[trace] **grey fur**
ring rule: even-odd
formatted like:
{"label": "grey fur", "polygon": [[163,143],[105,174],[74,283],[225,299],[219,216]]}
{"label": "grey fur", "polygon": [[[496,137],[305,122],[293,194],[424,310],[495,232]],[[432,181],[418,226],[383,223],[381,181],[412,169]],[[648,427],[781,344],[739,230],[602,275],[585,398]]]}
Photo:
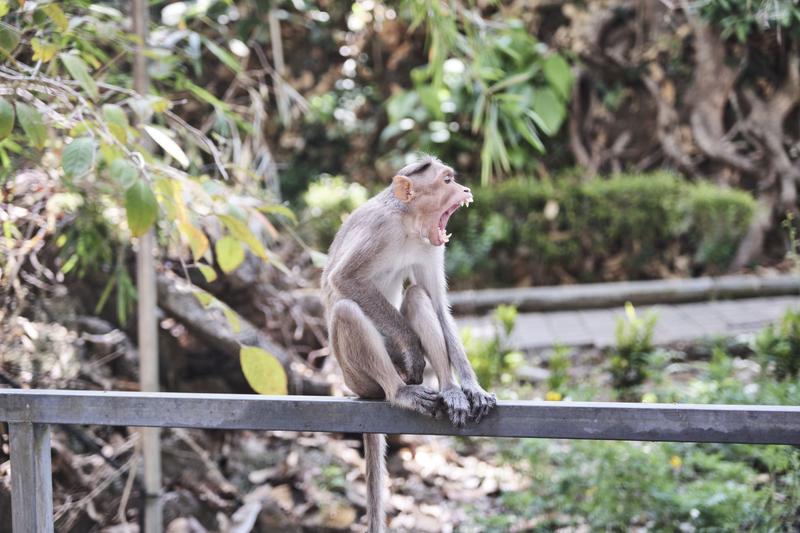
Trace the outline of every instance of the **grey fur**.
{"label": "grey fur", "polygon": [[[443,246],[435,246],[424,237],[426,228],[420,227],[423,215],[440,214],[432,208],[422,214],[419,199],[406,203],[396,198],[390,186],[355,210],[342,225],[329,251],[328,263],[322,275],[321,286],[330,335],[330,346],[342,369],[345,383],[357,395],[367,398],[385,398],[394,405],[433,417],[441,406],[455,425],[464,425],[468,419],[479,421],[496,403],[495,398],[480,387],[461,342],[447,302]],[[382,496],[385,441],[382,436],[364,434],[367,473],[369,533],[382,533],[385,521]],[[440,191],[448,205],[472,198],[468,190],[451,180],[446,183],[436,176],[453,171],[434,158],[427,157],[403,168],[398,174],[411,178],[415,189]],[[421,385],[426,357],[431,364],[439,382],[439,392]],[[460,387],[453,378],[453,367],[460,381]],[[439,198],[432,192],[430,199]],[[411,285],[403,292],[406,282]]]}

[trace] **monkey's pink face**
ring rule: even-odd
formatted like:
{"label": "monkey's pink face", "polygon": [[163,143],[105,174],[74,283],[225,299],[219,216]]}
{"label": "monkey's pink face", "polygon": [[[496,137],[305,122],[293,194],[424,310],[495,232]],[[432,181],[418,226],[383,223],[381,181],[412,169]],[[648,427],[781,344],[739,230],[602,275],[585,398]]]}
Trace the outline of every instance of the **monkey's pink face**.
{"label": "monkey's pink face", "polygon": [[431,195],[438,198],[437,207],[433,209],[433,216],[428,223],[428,239],[435,247],[447,243],[452,235],[447,232],[447,224],[450,218],[459,207],[469,206],[473,201],[473,196],[470,189],[456,182],[452,169],[446,168],[437,178],[432,186],[437,190]]}
{"label": "monkey's pink face", "polygon": [[394,180],[394,193],[397,198],[408,204],[418,227],[421,236],[426,238],[432,245],[439,246],[448,242],[451,236],[447,231],[447,224],[450,218],[459,207],[467,206],[474,201],[470,189],[456,182],[453,169],[436,162],[412,178],[400,175],[396,176]]}

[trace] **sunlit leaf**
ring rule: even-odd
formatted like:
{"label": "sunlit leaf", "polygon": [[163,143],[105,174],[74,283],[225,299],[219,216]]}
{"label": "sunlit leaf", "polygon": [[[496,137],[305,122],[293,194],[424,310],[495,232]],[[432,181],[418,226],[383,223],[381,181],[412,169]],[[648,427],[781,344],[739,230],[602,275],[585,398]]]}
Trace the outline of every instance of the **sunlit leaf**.
{"label": "sunlit leaf", "polygon": [[84,89],[91,98],[97,98],[98,94],[97,87],[95,81],[91,76],[89,72],[88,67],[82,59],[78,55],[70,53],[60,53],[59,57],[72,78]]}
{"label": "sunlit leaf", "polygon": [[265,213],[270,214],[276,214],[281,215],[285,217],[295,224],[297,223],[297,218],[294,212],[288,207],[284,205],[274,204],[259,207],[259,210]]}
{"label": "sunlit leaf", "polygon": [[241,330],[241,324],[240,320],[239,315],[228,306],[223,304],[222,306],[222,310],[234,334],[238,334]]}
{"label": "sunlit leaf", "polygon": [[68,30],[69,20],[57,3],[53,2],[45,5],[41,8],[54,23],[59,32],[64,33]]}
{"label": "sunlit leaf", "polygon": [[140,178],[126,191],[125,198],[125,203],[128,225],[133,236],[139,237],[145,233],[153,225],[157,218],[158,212],[158,206],[156,198],[146,182]]}
{"label": "sunlit leaf", "polygon": [[215,242],[216,259],[217,263],[222,271],[226,273],[230,273],[240,266],[244,260],[245,254],[241,244],[238,240],[230,236],[225,236]]}
{"label": "sunlit leaf", "polygon": [[201,304],[202,305],[207,308],[217,300],[214,296],[203,290],[196,288],[193,292],[194,295]]}
{"label": "sunlit leaf", "polygon": [[154,141],[168,154],[180,164],[183,168],[187,168],[190,163],[188,157],[178,144],[162,129],[154,126],[144,125],[143,128]]}
{"label": "sunlit leaf", "polygon": [[0,98],[0,140],[5,139],[10,134],[13,129],[15,118],[14,108],[7,100]]}
{"label": "sunlit leaf", "polygon": [[188,222],[178,222],[178,228],[181,234],[185,237],[189,244],[193,257],[196,261],[203,257],[209,247],[209,242],[207,237],[200,229]]}
{"label": "sunlit leaf", "polygon": [[151,95],[149,98],[149,104],[152,108],[155,113],[161,113],[165,112],[171,108],[171,103],[168,99],[161,97]]}
{"label": "sunlit leaf", "polygon": [[253,253],[264,260],[268,259],[265,248],[255,235],[251,232],[246,223],[230,215],[218,215],[218,217],[225,225],[234,237],[235,237],[248,246]]}
{"label": "sunlit leaf", "polygon": [[84,175],[91,170],[94,165],[96,148],[96,143],[92,138],[86,137],[82,137],[74,140],[63,149],[62,156],[62,168],[67,176],[75,177]]}
{"label": "sunlit leaf", "polygon": [[47,129],[43,122],[43,118],[40,112],[31,106],[18,101],[15,103],[17,118],[23,130],[32,144],[37,148],[41,148],[45,143],[47,135]]}
{"label": "sunlit leaf", "polygon": [[0,17],[4,17],[8,13],[10,9],[7,0],[0,0]]}
{"label": "sunlit leaf", "polygon": [[53,59],[60,48],[58,44],[45,41],[34,37],[31,41],[31,46],[34,52],[32,58],[35,61],[40,61],[47,63]]}
{"label": "sunlit leaf", "polygon": [[324,268],[327,263],[328,258],[327,254],[314,250],[309,250],[309,254],[311,259],[314,266],[321,269]]}
{"label": "sunlit leaf", "polygon": [[217,278],[217,274],[213,267],[202,263],[198,263],[194,265],[201,273],[207,282],[210,283],[214,282]]}
{"label": "sunlit leaf", "polygon": [[250,386],[258,393],[268,395],[283,395],[288,394],[288,381],[284,368],[276,357],[265,350],[252,346],[242,346],[240,352],[240,360],[243,372]]}

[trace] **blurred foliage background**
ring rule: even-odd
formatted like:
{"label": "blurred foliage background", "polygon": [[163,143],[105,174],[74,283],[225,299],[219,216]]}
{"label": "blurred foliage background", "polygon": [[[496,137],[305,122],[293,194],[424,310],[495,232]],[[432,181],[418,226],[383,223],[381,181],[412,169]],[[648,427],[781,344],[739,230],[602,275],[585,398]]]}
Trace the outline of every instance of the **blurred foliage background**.
{"label": "blurred foliage background", "polygon": [[[453,287],[520,286],[790,270],[794,265],[800,171],[800,6],[796,0],[355,0],[205,0],[149,2],[148,94],[135,93],[132,74],[137,44],[128,1],[0,0],[0,380],[22,386],[136,389],[134,257],[140,235],[153,228],[157,237],[158,291],[162,386],[173,391],[327,392],[314,373],[331,370],[319,304],[303,290],[314,289],[328,246],[343,219],[422,151],[452,164],[476,195],[475,205],[454,217],[446,267]],[[577,445],[564,455],[559,443],[504,447],[510,462],[530,466],[529,480],[550,476],[557,483],[527,485],[498,500],[506,514],[476,509],[469,519],[476,531],[589,524],[598,529],[665,528],[679,521],[682,529],[789,530],[797,523],[797,452],[781,448],[692,446]],[[603,356],[609,378],[593,389],[576,383],[570,350],[560,346],[549,356],[545,398],[797,403],[798,314],[761,333],[746,350],[717,345],[688,385],[664,361],[683,357],[651,346],[654,319],[631,310],[617,332],[617,346]],[[495,332],[490,339],[464,338],[482,381],[525,397],[516,373],[526,356],[507,346],[517,311],[503,306],[494,314]],[[81,531],[117,520],[68,505],[70,493],[94,483],[83,475],[57,480],[60,529]],[[214,510],[231,515],[245,489],[218,481]],[[328,466],[325,488],[344,500],[343,466]],[[95,432],[95,442],[120,442],[120,455],[132,453],[131,435]],[[326,509],[313,509],[296,521],[317,526]],[[257,459],[232,459],[231,478],[248,478],[238,467]],[[231,444],[205,436],[202,446],[222,452]],[[223,524],[212,515],[200,518],[210,530]],[[117,509],[116,492],[110,490],[105,507]],[[88,457],[99,452],[84,441],[79,450]],[[177,432],[170,446],[190,442]],[[628,494],[647,497],[638,508]],[[87,459],[85,471],[103,472]],[[759,372],[743,372],[754,360]]]}
{"label": "blurred foliage background", "polygon": [[[715,274],[780,263],[789,244],[779,222],[797,209],[799,70],[797,44],[800,10],[794,1],[637,2],[633,1],[555,2],[310,2],[225,1],[151,2],[152,25],[147,53],[153,93],[139,99],[131,91],[132,36],[126,5],[113,2],[6,2],[1,3],[5,99],[2,107],[1,178],[9,191],[19,170],[45,169],[70,198],[56,204],[74,219],[61,246],[62,271],[85,273],[89,264],[119,265],[119,246],[97,236],[123,237],[127,226],[133,235],[159,218],[164,240],[171,235],[175,260],[181,244],[191,246],[199,264],[208,244],[208,213],[223,213],[245,222],[259,208],[266,224],[248,229],[268,241],[280,238],[274,224],[289,221],[288,205],[302,221],[291,233],[324,253],[341,219],[419,152],[431,153],[454,165],[479,198],[477,210],[454,219],[462,238],[454,243],[447,268],[455,286],[540,284]],[[227,240],[220,249],[238,259],[241,247],[283,266],[270,247],[250,250],[245,237],[236,248]],[[158,145],[157,156],[138,161],[143,136]],[[9,214],[4,233],[19,239],[21,221]],[[130,207],[123,222],[110,206]],[[288,260],[302,267],[303,253]],[[154,120],[146,129],[134,125]]]}

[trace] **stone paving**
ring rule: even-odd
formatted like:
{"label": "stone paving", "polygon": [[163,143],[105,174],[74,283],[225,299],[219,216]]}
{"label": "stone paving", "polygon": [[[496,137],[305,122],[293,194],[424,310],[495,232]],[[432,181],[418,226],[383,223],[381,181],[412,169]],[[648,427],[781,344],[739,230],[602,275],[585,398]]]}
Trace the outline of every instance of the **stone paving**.
{"label": "stone paving", "polygon": [[[759,331],[766,325],[779,319],[789,307],[800,307],[800,296],[777,296],[771,297],[678,304],[664,304],[637,307],[637,313],[642,314],[652,308],[658,316],[653,340],[658,346],[713,337],[731,337],[741,334]],[[624,308],[618,307],[610,309],[592,309],[586,310],[520,313],[510,340],[512,346],[521,350],[533,350],[549,347],[558,343],[570,346],[606,347],[615,344],[614,334],[617,317],[624,316]],[[493,335],[493,326],[488,316],[463,316],[456,319],[460,328],[471,327],[479,337]]]}

